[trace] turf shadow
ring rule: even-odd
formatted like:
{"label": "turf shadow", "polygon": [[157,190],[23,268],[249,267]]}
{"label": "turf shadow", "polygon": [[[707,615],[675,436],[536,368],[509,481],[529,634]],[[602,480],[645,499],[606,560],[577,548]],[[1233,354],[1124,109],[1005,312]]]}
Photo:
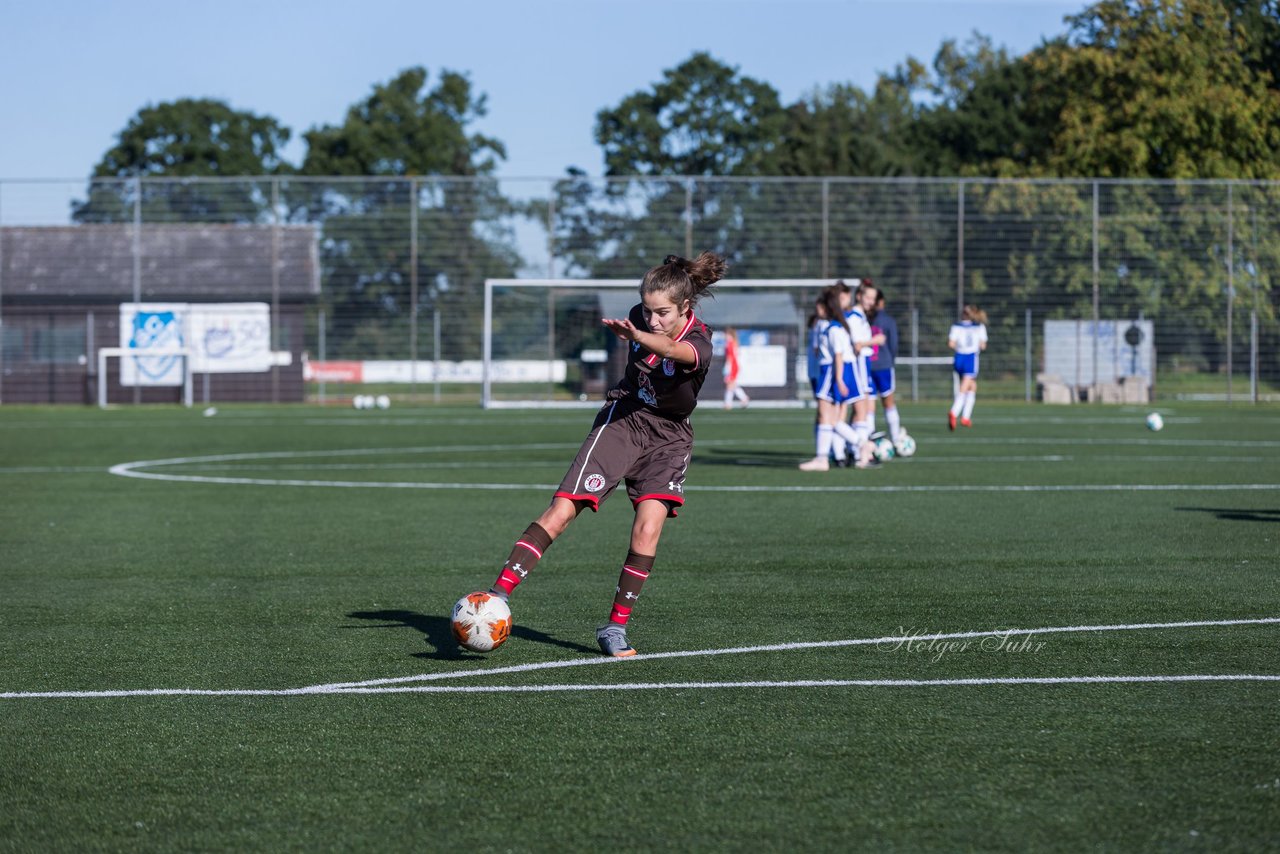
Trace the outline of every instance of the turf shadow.
{"label": "turf shadow", "polygon": [[1196,507],[1177,507],[1177,511],[1210,513],[1223,520],[1263,522],[1280,522],[1280,509],[1247,509]]}
{"label": "turf shadow", "polygon": [[783,451],[770,451],[741,449],[717,449],[697,453],[692,462],[698,465],[739,466],[752,466],[782,468],[794,468],[806,459],[802,453]]}
{"label": "turf shadow", "polygon": [[[422,633],[427,644],[432,647],[433,651],[413,653],[413,657],[435,660],[457,660],[480,659],[484,657],[470,652],[459,645],[452,634],[449,616],[430,615],[412,611],[387,609],[375,611],[357,611],[346,614],[350,618],[381,621],[386,624],[379,626],[352,626],[347,628],[410,628]],[[573,642],[560,639],[546,633],[517,624],[512,631],[512,636],[528,641],[550,645],[577,652],[596,654],[597,649]]]}

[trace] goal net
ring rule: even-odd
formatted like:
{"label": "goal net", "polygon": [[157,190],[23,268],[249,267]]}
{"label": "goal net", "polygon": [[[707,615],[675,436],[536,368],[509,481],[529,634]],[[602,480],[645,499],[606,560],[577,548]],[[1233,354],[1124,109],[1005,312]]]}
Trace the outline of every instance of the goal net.
{"label": "goal net", "polygon": [[193,404],[192,350],[188,347],[156,348],[104,347],[97,350],[97,371],[95,377],[98,405],[102,408],[117,404],[132,403],[170,403],[179,402],[190,408]]}
{"label": "goal net", "polygon": [[[486,408],[600,406],[601,395],[621,378],[626,362],[626,347],[600,323],[602,317],[625,317],[638,300],[638,280],[492,279],[485,281],[483,328],[482,402]],[[705,402],[723,395],[723,379],[720,369],[726,330],[733,327],[739,335],[740,384],[751,397],[752,406],[799,406],[809,403],[812,397],[807,375],[807,321],[820,290],[834,283],[834,279],[726,279],[717,283],[712,293],[700,301],[694,313],[711,328],[716,359],[700,395]],[[857,279],[843,280],[855,286]]]}

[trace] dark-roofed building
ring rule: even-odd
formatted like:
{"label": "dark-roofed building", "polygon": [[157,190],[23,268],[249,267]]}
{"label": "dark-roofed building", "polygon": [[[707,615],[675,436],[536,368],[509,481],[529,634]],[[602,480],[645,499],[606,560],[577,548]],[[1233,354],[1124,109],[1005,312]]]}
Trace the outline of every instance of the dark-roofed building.
{"label": "dark-roofed building", "polygon": [[[278,366],[262,372],[195,374],[195,400],[302,401],[304,394],[301,358],[306,307],[320,294],[318,232],[314,226],[145,224],[138,230],[127,224],[0,228],[0,403],[89,403],[97,400],[97,350],[121,345],[121,303],[219,304],[256,302],[269,304]],[[112,361],[106,380],[109,400],[177,401],[182,389],[173,387],[120,388],[118,360]]]}

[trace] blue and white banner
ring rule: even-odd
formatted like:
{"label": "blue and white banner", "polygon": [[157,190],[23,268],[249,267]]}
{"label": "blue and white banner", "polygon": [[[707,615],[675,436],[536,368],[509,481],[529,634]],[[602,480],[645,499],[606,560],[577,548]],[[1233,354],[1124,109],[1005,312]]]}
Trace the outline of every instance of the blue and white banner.
{"label": "blue and white banner", "polygon": [[186,304],[173,304],[130,303],[121,305],[120,326],[120,346],[140,354],[121,359],[121,384],[125,386],[181,386],[184,382],[183,356],[177,355],[146,356],[147,351],[170,351],[187,346],[184,325]]}
{"label": "blue and white banner", "polygon": [[[222,303],[200,304],[178,303],[122,303],[120,307],[120,346],[138,353],[121,361],[121,384],[127,386],[181,386],[184,381],[183,357],[171,352],[182,348],[190,355],[192,373],[239,373],[267,371],[272,367],[270,308],[267,303]],[[147,355],[147,351],[157,351],[165,355]]]}

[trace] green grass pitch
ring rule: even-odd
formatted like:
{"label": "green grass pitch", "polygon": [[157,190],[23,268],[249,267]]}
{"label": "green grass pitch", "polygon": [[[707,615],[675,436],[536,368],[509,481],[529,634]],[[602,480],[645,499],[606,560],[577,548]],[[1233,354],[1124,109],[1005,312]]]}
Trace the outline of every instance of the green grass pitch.
{"label": "green grass pitch", "polygon": [[812,454],[812,411],[699,409],[686,508],[668,525],[629,635],[642,655],[614,663],[594,652],[593,629],[606,617],[632,517],[624,493],[577,521],[513,598],[516,634],[491,656],[460,653],[447,636],[451,603],[492,581],[516,536],[543,508],[589,425],[591,412],[223,407],[213,417],[174,408],[0,408],[0,850],[1063,850],[1266,849],[1280,841],[1280,470],[1280,410],[1272,406],[1162,405],[1166,429],[1148,433],[1139,407],[992,405],[979,400],[973,429],[947,432],[944,405],[903,405],[919,454],[872,470],[805,474],[794,465]]}

